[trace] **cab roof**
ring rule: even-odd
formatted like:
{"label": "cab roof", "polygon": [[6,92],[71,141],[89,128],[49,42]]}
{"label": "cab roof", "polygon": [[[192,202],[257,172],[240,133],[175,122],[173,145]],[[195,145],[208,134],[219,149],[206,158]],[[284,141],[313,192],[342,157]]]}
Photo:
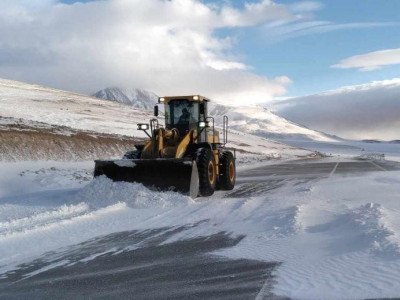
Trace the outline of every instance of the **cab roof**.
{"label": "cab roof", "polygon": [[194,102],[198,102],[209,101],[211,100],[201,95],[190,95],[188,96],[169,96],[159,97],[158,102],[159,103],[168,103],[173,100],[186,100]]}

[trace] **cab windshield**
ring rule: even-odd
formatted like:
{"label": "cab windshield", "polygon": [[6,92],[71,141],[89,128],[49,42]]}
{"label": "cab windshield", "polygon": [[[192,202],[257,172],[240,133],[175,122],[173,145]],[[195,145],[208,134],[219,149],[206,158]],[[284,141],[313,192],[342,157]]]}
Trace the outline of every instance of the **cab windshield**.
{"label": "cab windshield", "polygon": [[165,108],[166,128],[168,129],[177,128],[182,135],[191,130],[197,129],[199,120],[199,105],[197,102],[193,102],[186,100],[173,100],[165,104]]}

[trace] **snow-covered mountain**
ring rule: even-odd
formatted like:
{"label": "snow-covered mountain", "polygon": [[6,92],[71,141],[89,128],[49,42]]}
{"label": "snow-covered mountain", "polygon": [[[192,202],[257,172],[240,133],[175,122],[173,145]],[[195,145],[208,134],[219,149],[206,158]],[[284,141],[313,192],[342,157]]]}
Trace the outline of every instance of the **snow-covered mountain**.
{"label": "snow-covered mountain", "polygon": [[136,108],[151,111],[158,100],[158,96],[151,92],[141,89],[133,88],[125,89],[114,87],[109,87],[111,88],[106,88],[99,91],[93,94],[92,96],[101,99],[114,101],[118,102],[122,104],[130,105]]}
{"label": "snow-covered mountain", "polygon": [[[210,102],[209,114],[214,117],[217,125],[221,126],[222,116],[228,115],[230,128],[243,132],[250,133],[257,136],[274,139],[330,141],[331,142],[336,140],[336,138],[327,134],[306,128],[276,115],[267,109],[259,106],[246,106],[234,107],[217,104]],[[97,98],[110,100],[142,109],[151,111],[158,100],[158,96],[153,93],[144,90],[132,88],[133,89],[106,88],[94,94]]]}
{"label": "snow-covered mountain", "polygon": [[238,131],[250,133],[254,135],[260,136],[265,138],[289,140],[306,140],[327,141],[331,142],[337,140],[337,138],[318,131],[312,130],[289,121],[283,118],[278,116],[267,109],[259,106],[245,106],[233,107],[216,104],[211,103],[209,110],[210,115],[215,117],[217,124],[221,125],[222,116],[227,115],[229,119],[229,127]]}

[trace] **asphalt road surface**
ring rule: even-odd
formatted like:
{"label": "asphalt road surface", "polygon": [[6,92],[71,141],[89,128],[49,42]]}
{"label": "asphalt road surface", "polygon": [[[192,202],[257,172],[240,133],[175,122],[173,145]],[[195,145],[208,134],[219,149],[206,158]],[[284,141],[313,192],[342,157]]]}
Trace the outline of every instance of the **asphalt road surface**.
{"label": "asphalt road surface", "polygon": [[380,161],[354,160],[343,160],[322,159],[320,160],[301,160],[278,164],[264,166],[243,171],[238,174],[237,187],[231,192],[225,195],[225,197],[239,197],[263,195],[269,191],[276,189],[288,184],[301,184],[326,178],[333,176],[350,176],[362,173],[400,170],[400,163],[382,160]]}
{"label": "asphalt road surface", "polygon": [[[116,233],[80,244],[58,253],[50,253],[42,258],[23,266],[18,270],[9,274],[7,279],[0,280],[0,299],[87,299],[91,298],[114,299],[233,299],[255,299],[261,288],[271,275],[272,270],[279,264],[247,260],[230,260],[208,254],[209,252],[236,245],[243,237],[233,238],[221,233],[210,236],[163,244],[172,235],[187,228],[165,228],[141,232],[133,231]],[[86,258],[94,253],[104,253],[90,260]],[[103,252],[110,251],[110,246],[114,250],[108,254]]]}
{"label": "asphalt road surface", "polygon": [[[244,236],[232,237],[223,232],[210,236],[167,243],[163,243],[174,234],[188,228],[163,228],[155,230],[122,232],[100,237],[55,253],[48,253],[41,258],[22,266],[17,270],[0,279],[0,299],[87,299],[98,298],[107,299],[111,298],[132,299],[281,299],[270,293],[274,283],[273,270],[279,266],[279,262],[263,262],[252,260],[232,260],[209,254],[215,250],[236,246]],[[264,194],[288,184],[299,184],[332,176],[353,174],[374,171],[382,172],[400,169],[399,164],[383,161],[334,161],[330,160],[310,161],[305,160],[288,163],[277,164],[239,172],[236,189],[225,194],[225,197],[241,197]],[[95,253],[99,254],[91,259],[86,258]]]}

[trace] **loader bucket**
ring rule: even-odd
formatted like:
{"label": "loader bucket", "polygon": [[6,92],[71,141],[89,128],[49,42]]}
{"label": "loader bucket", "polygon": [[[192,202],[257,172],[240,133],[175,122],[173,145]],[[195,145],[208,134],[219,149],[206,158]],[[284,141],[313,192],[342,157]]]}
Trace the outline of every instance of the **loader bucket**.
{"label": "loader bucket", "polygon": [[158,190],[171,190],[186,194],[195,199],[198,195],[199,189],[197,165],[195,161],[180,159],[158,159],[132,159],[110,160],[95,160],[94,177],[104,175],[114,181],[136,182],[144,185],[150,188],[154,188]]}

